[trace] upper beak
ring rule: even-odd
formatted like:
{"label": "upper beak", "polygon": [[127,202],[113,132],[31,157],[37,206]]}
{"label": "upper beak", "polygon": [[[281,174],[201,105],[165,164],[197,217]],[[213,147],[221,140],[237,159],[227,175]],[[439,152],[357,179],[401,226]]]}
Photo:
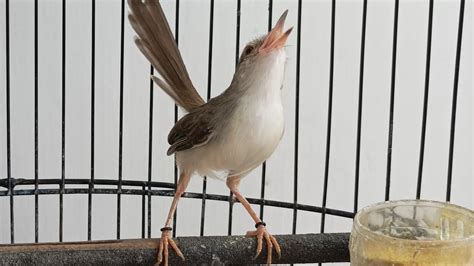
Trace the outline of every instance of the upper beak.
{"label": "upper beak", "polygon": [[268,34],[263,43],[259,49],[259,52],[263,52],[270,51],[277,48],[282,48],[285,44],[293,28],[294,27],[292,27],[285,32],[283,34],[283,29],[286,17],[287,17],[288,10],[286,10],[281,16],[275,26]]}

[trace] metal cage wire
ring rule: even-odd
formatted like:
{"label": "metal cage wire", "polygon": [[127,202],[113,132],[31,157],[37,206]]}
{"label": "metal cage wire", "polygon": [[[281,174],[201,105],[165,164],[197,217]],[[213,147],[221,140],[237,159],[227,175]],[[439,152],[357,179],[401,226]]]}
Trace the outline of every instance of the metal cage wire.
{"label": "metal cage wire", "polygon": [[[147,181],[124,180],[122,173],[123,138],[124,64],[124,35],[126,8],[125,0],[121,0],[120,85],[119,121],[118,174],[117,180],[96,178],[94,169],[95,159],[95,85],[96,0],[91,0],[92,15],[91,28],[91,78],[90,82],[91,102],[90,117],[91,121],[90,174],[89,179],[75,179],[67,178],[65,170],[66,144],[66,67],[66,0],[62,0],[61,96],[61,178],[38,179],[39,162],[38,130],[38,0],[34,0],[34,142],[34,178],[11,176],[11,140],[10,67],[11,63],[10,50],[10,0],[5,0],[6,42],[5,46],[6,88],[6,133],[7,177],[0,180],[0,186],[7,189],[0,192],[0,197],[9,197],[10,242],[15,243],[15,229],[14,211],[15,197],[23,195],[34,195],[35,243],[39,242],[38,226],[39,214],[39,196],[47,194],[59,195],[59,242],[63,242],[64,212],[63,200],[65,194],[88,194],[87,215],[87,239],[91,241],[93,194],[117,194],[116,223],[117,227],[116,238],[121,239],[122,195],[135,195],[141,197],[141,238],[150,238],[152,230],[151,220],[152,206],[152,196],[165,196],[172,197],[177,180],[177,170],[175,165],[174,174],[174,183],[152,181],[152,159],[154,94],[154,85],[151,79],[149,85],[148,158]],[[323,197],[320,206],[305,205],[298,202],[298,147],[300,76],[302,0],[298,0],[297,25],[295,104],[294,172],[293,202],[274,201],[265,199],[266,162],[262,165],[260,198],[250,198],[249,203],[259,205],[260,219],[264,218],[265,206],[281,207],[293,210],[292,233],[296,234],[298,211],[304,211],[321,213],[321,233],[325,231],[326,215],[334,215],[351,219],[358,209],[360,161],[364,79],[364,62],[367,16],[367,0],[363,0],[360,45],[360,66],[358,90],[356,146],[354,180],[354,204],[352,212],[342,210],[327,208],[327,202],[330,158],[334,68],[334,53],[337,9],[335,0],[331,0],[331,19],[328,111],[324,169]],[[453,155],[455,136],[457,97],[464,18],[465,0],[460,0],[459,13],[450,128],[448,170],[446,180],[446,201],[450,201],[453,164]],[[387,159],[385,183],[385,200],[390,200],[390,191],[393,133],[397,52],[397,40],[399,13],[399,0],[394,0],[393,37],[390,90],[390,102],[388,122],[389,127],[387,139]],[[426,63],[423,102],[422,125],[416,195],[416,199],[420,198],[422,186],[429,90],[434,0],[429,0],[428,33],[426,48]],[[204,236],[206,200],[229,201],[228,226],[228,235],[232,235],[233,195],[216,195],[207,193],[207,178],[202,180],[202,193],[185,193],[182,197],[201,199],[200,236]],[[211,97],[211,88],[214,29],[214,0],[209,0],[210,15],[207,75],[207,100]],[[236,0],[236,24],[235,63],[238,63],[240,46],[241,0]],[[180,0],[176,0],[174,29],[177,43],[179,43]],[[268,0],[268,32],[272,27],[273,0]],[[180,215],[175,214],[173,235],[176,235],[176,221]],[[109,185],[117,188],[97,188],[96,185]],[[178,110],[175,105],[174,120],[178,120]],[[53,184],[58,188],[45,188]],[[150,65],[150,75],[155,72]],[[33,189],[24,188],[33,185]],[[88,188],[77,188],[82,185]]]}

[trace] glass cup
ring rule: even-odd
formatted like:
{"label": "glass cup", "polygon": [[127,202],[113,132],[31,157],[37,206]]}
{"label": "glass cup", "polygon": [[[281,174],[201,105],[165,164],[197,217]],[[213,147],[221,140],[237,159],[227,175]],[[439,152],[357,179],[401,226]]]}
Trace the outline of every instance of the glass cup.
{"label": "glass cup", "polygon": [[401,200],[380,203],[366,207],[360,210],[355,217],[350,240],[350,249],[351,265],[389,265],[393,266],[406,265],[474,265],[474,211],[448,203],[420,200]]}

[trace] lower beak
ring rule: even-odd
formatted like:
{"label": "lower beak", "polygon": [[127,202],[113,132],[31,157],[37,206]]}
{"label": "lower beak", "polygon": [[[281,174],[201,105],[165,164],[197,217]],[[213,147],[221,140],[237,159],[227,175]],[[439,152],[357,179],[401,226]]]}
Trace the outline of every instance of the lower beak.
{"label": "lower beak", "polygon": [[285,45],[288,38],[293,28],[293,27],[289,29],[285,32],[283,34],[283,29],[285,20],[288,12],[288,10],[286,10],[282,15],[278,21],[275,26],[268,34],[263,43],[259,49],[259,52],[267,52],[272,50],[281,48]]}

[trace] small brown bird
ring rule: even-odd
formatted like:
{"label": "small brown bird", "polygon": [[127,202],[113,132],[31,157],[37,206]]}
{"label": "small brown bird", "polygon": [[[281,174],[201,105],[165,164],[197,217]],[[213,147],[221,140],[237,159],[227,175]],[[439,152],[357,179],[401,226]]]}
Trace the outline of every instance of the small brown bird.
{"label": "small brown bird", "polygon": [[272,248],[280,256],[281,250],[277,241],[266,229],[266,225],[257,215],[238,188],[242,178],[270,157],[279,143],[284,131],[284,119],[281,98],[281,89],[283,85],[286,56],[284,46],[292,30],[283,31],[287,10],[282,15],[271,32],[248,43],[243,50],[230,86],[220,95],[205,102],[200,96],[192,84],[162,9],[158,0],[127,0],[131,10],[129,18],[131,24],[138,36],[135,40],[137,46],[157,71],[161,78],[151,77],[180,107],[189,112],[177,122],[168,135],[169,148],[167,154],[175,154],[180,175],[174,198],[165,223],[159,245],[158,263],[168,264],[168,244],[184,261],[184,256],[171,237],[171,222],[179,200],[186,188],[192,175],[197,174],[203,176],[224,176],[228,187],[248,212],[254,221],[257,230],[247,232],[247,236],[257,237],[256,258],[261,252],[264,238],[268,249],[267,265],[272,262]]}

